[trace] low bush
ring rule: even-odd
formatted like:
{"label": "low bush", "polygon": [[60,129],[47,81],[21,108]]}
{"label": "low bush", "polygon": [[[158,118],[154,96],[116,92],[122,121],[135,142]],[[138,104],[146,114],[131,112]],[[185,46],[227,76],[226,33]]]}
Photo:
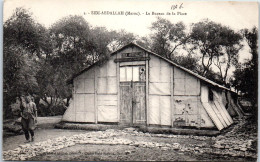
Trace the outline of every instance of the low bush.
{"label": "low bush", "polygon": [[49,107],[42,104],[41,104],[37,107],[38,111],[38,116],[50,116],[63,115],[67,108],[64,104],[57,105],[53,106],[49,106]]}

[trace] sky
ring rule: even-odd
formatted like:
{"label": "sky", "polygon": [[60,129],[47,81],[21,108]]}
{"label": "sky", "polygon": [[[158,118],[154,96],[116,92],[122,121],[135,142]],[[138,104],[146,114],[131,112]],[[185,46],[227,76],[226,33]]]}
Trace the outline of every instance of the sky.
{"label": "sky", "polygon": [[[143,36],[149,34],[149,27],[156,18],[157,15],[152,15],[152,12],[157,13],[175,13],[175,15],[163,15],[162,17],[166,18],[172,22],[182,21],[188,25],[199,21],[206,18],[229,26],[235,30],[238,30],[244,28],[251,28],[258,25],[258,6],[257,2],[230,2],[220,1],[216,2],[196,1],[186,1],[182,2],[178,1],[162,0],[110,0],[6,0],[4,4],[4,21],[10,17],[16,7],[21,7],[30,8],[30,10],[33,14],[35,19],[40,23],[48,27],[62,17],[70,15],[82,15],[92,26],[104,26],[110,29],[124,29],[127,31]],[[125,15],[95,15],[91,14],[91,11],[123,11]],[[126,15],[128,11],[140,13],[140,15]],[[146,15],[146,13],[150,13],[150,15]],[[180,11],[182,15],[178,14]]]}
{"label": "sky", "polygon": [[[23,7],[30,10],[33,14],[34,19],[45,26],[49,27],[63,17],[70,15],[82,15],[91,26],[103,26],[110,30],[118,30],[122,29],[140,36],[148,36],[150,32],[149,28],[158,15],[169,20],[173,23],[183,21],[188,27],[191,23],[195,23],[207,18],[218,23],[228,26],[236,31],[244,28],[248,28],[250,29],[256,26],[258,27],[259,14],[258,7],[259,6],[257,2],[243,2],[239,1],[235,2],[219,1],[215,2],[209,1],[187,1],[157,0],[7,0],[4,2],[3,15],[3,20],[6,21],[12,14],[16,7]],[[245,48],[240,55],[240,61],[251,57],[248,53],[249,49]],[[120,15],[105,15],[105,11],[113,12],[118,14],[120,11]],[[170,16],[165,14],[170,13]]]}

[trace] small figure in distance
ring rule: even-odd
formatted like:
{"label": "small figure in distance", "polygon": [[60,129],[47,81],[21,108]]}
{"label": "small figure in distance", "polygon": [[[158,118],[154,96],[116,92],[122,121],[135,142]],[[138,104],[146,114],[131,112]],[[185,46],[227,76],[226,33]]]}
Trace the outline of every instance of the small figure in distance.
{"label": "small figure in distance", "polygon": [[32,143],[34,141],[34,137],[35,123],[37,123],[37,111],[36,104],[33,102],[31,97],[30,96],[26,96],[25,99],[25,103],[24,101],[21,105],[21,115],[22,119],[21,120],[22,128],[25,134],[26,141],[25,141],[26,143],[30,142],[30,136],[31,134],[31,139]]}

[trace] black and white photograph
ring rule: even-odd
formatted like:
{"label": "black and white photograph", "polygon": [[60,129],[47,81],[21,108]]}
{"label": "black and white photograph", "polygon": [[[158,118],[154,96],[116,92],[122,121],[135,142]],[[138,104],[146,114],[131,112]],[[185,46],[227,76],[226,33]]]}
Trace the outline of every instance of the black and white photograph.
{"label": "black and white photograph", "polygon": [[190,1],[156,0],[16,0],[4,0],[3,5],[3,55],[2,120],[2,160],[7,161],[258,161],[258,85],[259,1]]}

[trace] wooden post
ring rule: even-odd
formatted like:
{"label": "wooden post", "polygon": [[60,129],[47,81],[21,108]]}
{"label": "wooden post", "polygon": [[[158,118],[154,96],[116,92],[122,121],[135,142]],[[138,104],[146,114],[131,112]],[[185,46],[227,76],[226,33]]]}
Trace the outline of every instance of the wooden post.
{"label": "wooden post", "polygon": [[[160,106],[161,100],[161,95],[157,95],[159,99],[159,123],[160,127],[162,124],[161,119],[162,121],[162,114],[161,111],[162,113],[161,108],[161,104]],[[160,62],[158,69],[159,67],[159,76],[158,76],[160,80],[159,81],[161,84],[161,78],[160,77],[162,76],[162,72],[161,68],[162,70],[162,65],[161,61],[163,60],[159,59],[159,64]]]}
{"label": "wooden post", "polygon": [[75,123],[76,121],[76,110],[75,103],[76,99],[75,90],[75,85],[74,87],[75,81],[75,77],[73,80],[73,87],[72,94],[74,98],[73,105],[75,117]]}
{"label": "wooden post", "polygon": [[98,110],[97,95],[97,90],[98,84],[97,86],[98,80],[97,72],[98,68],[94,67],[94,102],[95,116],[95,122],[97,125],[98,121]]}
{"label": "wooden post", "polygon": [[174,92],[174,66],[172,66],[171,75],[171,125],[173,128],[173,122],[175,119],[175,115],[174,117],[175,112],[174,101],[174,96],[173,98]]}
{"label": "wooden post", "polygon": [[120,69],[119,62],[115,63],[117,64],[116,68],[117,78],[117,101],[118,99],[117,104],[117,109],[118,123],[120,123]]}
{"label": "wooden post", "polygon": [[[149,123],[149,62],[147,59],[145,63],[146,67],[146,124],[148,127]],[[149,57],[149,55],[146,51],[146,56]]]}

